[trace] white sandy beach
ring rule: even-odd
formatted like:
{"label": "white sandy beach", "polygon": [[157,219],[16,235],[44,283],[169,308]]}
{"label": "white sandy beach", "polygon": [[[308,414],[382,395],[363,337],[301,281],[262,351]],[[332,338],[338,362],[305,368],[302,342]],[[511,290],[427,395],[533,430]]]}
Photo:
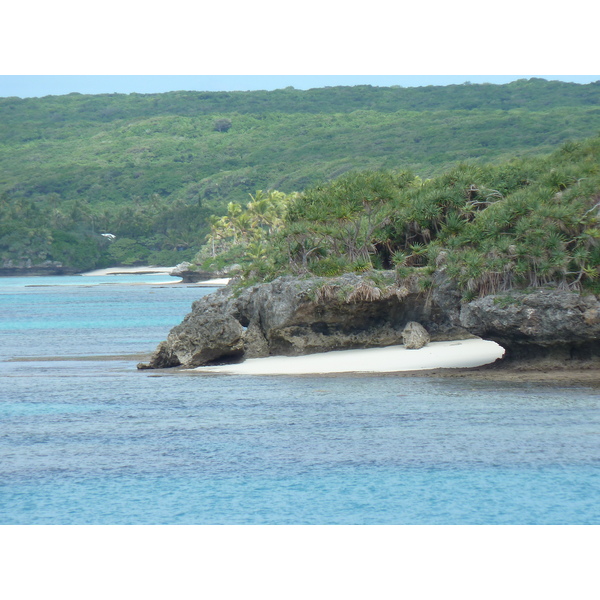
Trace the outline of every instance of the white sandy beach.
{"label": "white sandy beach", "polygon": [[[111,275],[144,274],[162,274],[169,275],[176,267],[146,266],[141,266],[137,267],[115,267],[102,269],[81,273],[82,276],[107,276]],[[226,286],[230,280],[229,278],[218,278],[185,285],[195,285],[199,287],[219,287]],[[175,284],[181,281],[174,276],[172,280],[167,280],[160,284],[171,283]]]}
{"label": "white sandy beach", "polygon": [[81,273],[82,276],[102,276],[122,274],[148,274],[161,273],[170,274],[175,267],[145,266],[138,267],[117,267],[102,269]]}
{"label": "white sandy beach", "polygon": [[197,367],[194,371],[204,373],[218,373],[248,375],[294,375],[348,373],[387,373],[445,368],[468,368],[488,364],[503,356],[505,350],[494,342],[477,339],[468,339],[444,342],[433,342],[418,350],[410,350],[401,345],[382,348],[334,351],[294,357],[282,357],[278,356],[253,359],[248,359],[242,363],[238,364],[209,367]]}
{"label": "white sandy beach", "polygon": [[221,278],[219,279],[214,279],[197,282],[193,284],[186,284],[189,285],[195,285],[201,287],[220,287],[225,286],[229,283],[230,279],[228,278]]}

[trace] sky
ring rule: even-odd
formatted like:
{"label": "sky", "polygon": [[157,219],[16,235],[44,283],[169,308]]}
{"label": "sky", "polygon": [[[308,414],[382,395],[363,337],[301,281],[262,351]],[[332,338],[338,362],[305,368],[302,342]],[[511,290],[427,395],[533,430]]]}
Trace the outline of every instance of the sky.
{"label": "sky", "polygon": [[185,90],[212,91],[275,89],[291,86],[300,89],[333,85],[415,86],[489,82],[504,83],[521,78],[539,77],[584,83],[600,80],[595,19],[589,18],[590,0],[570,0],[567,10],[539,9],[539,3],[515,0],[484,4],[477,0],[430,0],[425,4],[372,0],[366,5],[335,0],[305,0],[301,3],[275,4],[271,0],[204,2],[194,6],[182,0],[151,4],[130,0],[104,0],[102,4],[31,0],[3,7],[3,31],[0,37],[0,96],[34,97],[72,93],[154,93]]}
{"label": "sky", "polygon": [[396,85],[405,87],[458,84],[466,82],[503,84],[521,78],[540,77],[547,79],[585,83],[600,80],[600,76],[528,75],[345,75],[163,75],[0,75],[0,97],[41,97],[49,95],[61,95],[76,92],[84,94],[121,93],[158,93],[172,91],[220,91],[273,90],[292,86],[298,89],[305,89],[341,85],[351,86],[365,84],[382,87]]}

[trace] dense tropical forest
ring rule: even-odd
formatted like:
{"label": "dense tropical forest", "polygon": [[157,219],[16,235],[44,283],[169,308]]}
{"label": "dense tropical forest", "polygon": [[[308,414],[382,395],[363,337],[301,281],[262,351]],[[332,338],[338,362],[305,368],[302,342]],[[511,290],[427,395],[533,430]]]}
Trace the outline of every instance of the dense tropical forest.
{"label": "dense tropical forest", "polygon": [[[389,199],[408,195],[419,203],[437,187],[456,194],[453,207],[438,204],[439,215],[421,228],[430,234],[411,231],[401,245],[397,231],[384,239],[366,239],[379,214],[369,202],[361,205],[373,220],[360,235],[367,237],[353,250],[339,254],[351,262],[402,264],[399,252],[407,253],[407,266],[419,263],[410,246],[427,244],[447,229],[446,216],[459,227],[478,221],[457,207],[459,188],[443,182],[459,169],[486,174],[469,182],[476,189],[491,189],[505,198],[517,189],[497,181],[492,169],[515,169],[511,159],[521,160],[552,151],[562,144],[586,139],[600,132],[600,82],[582,85],[533,78],[504,85],[469,84],[415,88],[358,86],[297,90],[290,88],[268,92],[175,92],[163,94],[121,94],[48,96],[43,98],[0,98],[0,266],[58,261],[75,270],[122,264],[173,264],[193,258],[201,250],[199,261],[230,250],[226,229],[239,219],[272,236],[283,227],[300,229],[312,221],[307,206],[319,206],[325,196],[351,213],[345,217],[331,213],[332,220],[353,220],[349,197],[369,179],[376,188],[388,189]],[[299,244],[307,249],[293,260],[315,271],[333,261],[340,243],[330,238],[333,249],[295,233]],[[247,252],[257,260],[263,256],[264,240],[239,238],[252,245]],[[535,180],[528,170],[524,180]],[[467,201],[476,202],[474,190]]]}
{"label": "dense tropical forest", "polygon": [[282,274],[336,276],[349,272],[372,272],[375,284],[378,270],[395,269],[399,281],[416,278],[424,290],[431,285],[433,272],[441,265],[462,290],[464,300],[511,289],[545,286],[600,292],[600,135],[580,142],[567,142],[550,155],[518,158],[498,164],[461,163],[426,181],[409,171],[370,170],[347,173],[331,182],[291,195],[276,193],[255,197],[244,207],[231,202],[226,216],[212,218],[208,243],[196,259],[204,269],[239,262],[244,284],[271,280]]}

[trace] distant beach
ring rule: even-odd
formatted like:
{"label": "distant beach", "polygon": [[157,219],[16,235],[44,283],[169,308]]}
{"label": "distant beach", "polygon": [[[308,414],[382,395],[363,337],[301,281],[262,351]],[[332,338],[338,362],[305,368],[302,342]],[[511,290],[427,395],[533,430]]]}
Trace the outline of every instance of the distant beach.
{"label": "distant beach", "polygon": [[[107,276],[111,275],[150,274],[162,274],[169,275],[176,267],[150,266],[140,266],[136,267],[115,267],[102,269],[81,273],[82,276]],[[187,286],[193,285],[200,287],[222,287],[227,285],[230,280],[229,278],[220,278],[202,281],[192,284],[186,283]],[[172,284],[180,283],[174,275]]]}
{"label": "distant beach", "polygon": [[170,274],[174,267],[146,266],[140,266],[138,267],[115,267],[95,270],[83,273],[80,274],[83,276],[101,276],[127,274],[148,274],[161,273]]}

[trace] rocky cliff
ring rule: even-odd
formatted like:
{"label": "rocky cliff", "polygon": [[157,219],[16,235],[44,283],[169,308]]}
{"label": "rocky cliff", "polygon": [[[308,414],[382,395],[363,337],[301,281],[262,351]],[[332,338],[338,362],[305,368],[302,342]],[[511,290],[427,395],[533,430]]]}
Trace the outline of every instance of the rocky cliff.
{"label": "rocky cliff", "polygon": [[161,343],[148,364],[139,367],[159,368],[183,365],[189,367],[273,355],[299,355],[332,350],[379,347],[403,343],[403,330],[408,322],[415,321],[424,325],[433,341],[473,337],[459,322],[459,294],[441,278],[431,290],[421,290],[417,280],[398,283],[393,273],[381,272],[376,279],[369,275],[345,275],[335,279],[282,277],[270,283],[253,286],[236,295],[233,288],[228,286],[195,302],[182,323],[172,329],[166,341]]}
{"label": "rocky cliff", "polygon": [[432,341],[463,339],[476,336],[495,341],[506,349],[506,360],[558,361],[563,365],[600,362],[600,303],[594,295],[585,296],[566,291],[540,289],[531,293],[515,292],[481,298],[462,305],[459,292],[441,269],[434,274],[432,285],[424,290],[417,279],[398,282],[392,272],[359,275],[351,274],[332,279],[282,277],[270,283],[257,285],[236,293],[233,287],[227,286],[195,302],[182,323],[171,330],[166,341],[161,343],[147,364],[139,364],[139,368],[193,367],[274,355],[289,356],[344,349],[379,347],[403,343],[403,331],[408,322],[419,322],[427,331]]}
{"label": "rocky cliff", "polygon": [[474,335],[497,342],[506,349],[505,360],[532,361],[539,363],[543,362],[566,366],[576,363],[580,366],[584,363],[600,363],[600,302],[596,296],[551,289],[540,289],[529,293],[513,291],[502,295],[487,296],[463,305],[460,311],[460,324]]}

